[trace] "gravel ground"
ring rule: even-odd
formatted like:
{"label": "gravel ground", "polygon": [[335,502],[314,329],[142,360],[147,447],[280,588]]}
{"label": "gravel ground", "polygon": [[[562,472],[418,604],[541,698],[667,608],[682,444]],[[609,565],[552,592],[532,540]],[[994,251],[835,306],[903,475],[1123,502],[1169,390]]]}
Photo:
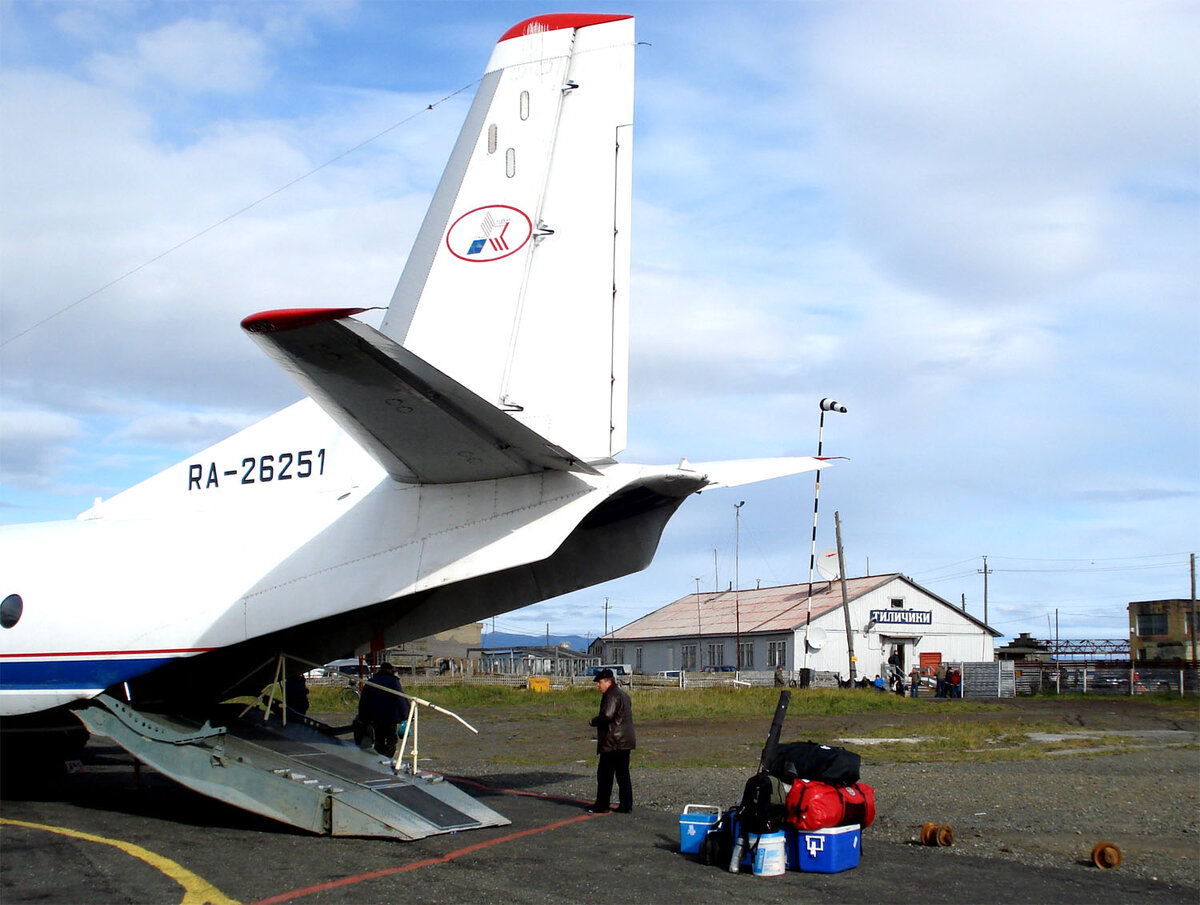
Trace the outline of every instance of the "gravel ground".
{"label": "gravel ground", "polygon": [[[1121,754],[1080,755],[988,764],[863,764],[863,780],[876,788],[877,818],[864,835],[864,846],[872,840],[917,844],[921,825],[928,821],[953,825],[956,841],[948,851],[1041,866],[1092,868],[1088,857],[1095,842],[1112,841],[1121,849],[1124,859],[1119,870],[1145,878],[1200,888],[1200,755],[1195,748],[1150,748]],[[674,769],[637,769],[635,753],[633,777],[637,807],[680,814],[687,803],[734,804],[749,772],[726,768]],[[594,791],[594,765],[574,765],[569,768],[491,767],[485,763],[439,763],[436,768],[490,783],[590,801]]]}
{"label": "gravel ground", "polygon": [[[1089,860],[1092,847],[1101,840],[1116,843],[1125,858],[1118,870],[1140,877],[1200,888],[1200,734],[1195,720],[1139,719],[1137,710],[1115,713],[1111,705],[1092,714],[1088,705],[1071,704],[1061,715],[1065,730],[1081,733],[1096,726],[1108,733],[1145,732],[1145,741],[1102,752],[1046,754],[1031,759],[982,763],[890,763],[884,750],[840,742],[863,756],[862,779],[876,789],[877,817],[863,839],[917,845],[921,825],[927,821],[954,826],[955,843],[945,852],[1008,860],[1018,864],[1095,870]],[[484,734],[465,745],[422,744],[432,770],[589,802],[594,794],[595,757],[585,741],[576,740],[573,757],[563,757],[560,726],[552,722],[505,723],[506,732]],[[639,752],[633,755],[635,806],[679,814],[687,803],[734,805],[757,761],[757,750],[744,767],[639,767]],[[642,749],[661,740],[679,744],[680,726],[637,725]],[[545,755],[542,764],[494,764],[494,751],[510,752],[514,746]],[[830,742],[865,734],[861,722],[847,731],[800,735]],[[702,743],[706,733],[701,725],[688,734],[692,743]],[[1037,718],[1045,721],[1048,704],[1036,703]],[[1016,720],[1029,719],[1027,712],[1014,715]]]}

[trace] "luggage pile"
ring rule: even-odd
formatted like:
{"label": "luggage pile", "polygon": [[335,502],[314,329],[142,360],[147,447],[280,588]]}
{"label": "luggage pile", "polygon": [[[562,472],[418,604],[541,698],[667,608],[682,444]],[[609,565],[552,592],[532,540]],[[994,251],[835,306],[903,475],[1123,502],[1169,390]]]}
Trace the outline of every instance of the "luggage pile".
{"label": "luggage pile", "polygon": [[770,773],[788,784],[784,819],[787,825],[797,830],[810,831],[850,825],[869,826],[875,818],[875,796],[873,787],[860,781],[860,756],[843,748],[816,744],[809,741],[789,744],[778,749],[776,761],[770,766]]}
{"label": "luggage pile", "polygon": [[861,850],[861,831],[875,820],[875,789],[860,779],[860,756],[846,749],[807,741],[780,745],[766,769],[749,778],[739,804],[723,812],[704,815],[707,832],[700,840],[694,838],[680,850],[695,854],[702,863],[737,869],[753,866],[755,874],[762,873],[759,847],[782,837],[785,867],[805,871],[831,873],[857,867]]}
{"label": "luggage pile", "polygon": [[[783,692],[757,772],[747,780],[740,804],[708,819],[715,821],[695,850],[702,863],[725,866],[733,873],[751,864],[756,874],[781,873],[784,866],[773,866],[774,857],[763,858],[758,849],[766,844],[773,853],[778,844],[785,851],[786,868],[831,873],[857,867],[861,850],[861,830],[875,819],[875,789],[860,780],[861,757],[848,749],[811,742],[778,743],[778,738],[790,694]],[[773,867],[760,870],[764,859]]]}

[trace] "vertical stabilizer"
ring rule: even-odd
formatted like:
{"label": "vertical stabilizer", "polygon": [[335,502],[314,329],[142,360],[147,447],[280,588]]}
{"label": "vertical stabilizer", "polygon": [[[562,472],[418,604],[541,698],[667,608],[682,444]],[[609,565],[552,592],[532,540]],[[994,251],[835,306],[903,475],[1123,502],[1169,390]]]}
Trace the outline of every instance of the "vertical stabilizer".
{"label": "vertical stabilizer", "polygon": [[626,427],[631,142],[634,22],[626,16],[559,14],[528,19],[508,31],[497,45],[393,297],[381,331],[557,445],[584,459],[607,458],[624,448]]}

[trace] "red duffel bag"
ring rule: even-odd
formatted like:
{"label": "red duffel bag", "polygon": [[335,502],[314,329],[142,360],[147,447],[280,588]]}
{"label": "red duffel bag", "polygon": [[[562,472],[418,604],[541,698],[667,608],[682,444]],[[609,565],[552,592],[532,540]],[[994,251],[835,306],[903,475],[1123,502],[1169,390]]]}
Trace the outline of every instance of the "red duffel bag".
{"label": "red duffel bag", "polygon": [[875,817],[875,795],[873,787],[861,782],[838,789],[843,803],[844,813],[841,825],[857,824],[865,828],[873,822]]}
{"label": "red duffel bag", "polygon": [[810,831],[842,825],[845,812],[845,806],[838,789],[826,783],[814,780],[798,779],[793,782],[787,798],[787,813],[786,822],[795,829],[803,831]]}

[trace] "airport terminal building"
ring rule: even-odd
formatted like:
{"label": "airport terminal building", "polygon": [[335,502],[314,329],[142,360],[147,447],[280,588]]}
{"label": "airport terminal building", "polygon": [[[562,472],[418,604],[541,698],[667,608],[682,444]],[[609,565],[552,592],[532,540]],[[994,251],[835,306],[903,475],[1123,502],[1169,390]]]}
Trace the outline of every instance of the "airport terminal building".
{"label": "airport terminal building", "polygon": [[885,675],[890,657],[906,675],[913,665],[942,661],[994,661],[994,638],[1002,634],[954,605],[923,588],[901,573],[846,579],[846,607],[840,581],[825,581],[806,583],[778,587],[691,593],[599,639],[604,662],[632,663],[635,671],[651,675],[662,670],[700,670],[710,667],[739,667],[744,671],[773,671],[777,666],[789,673],[806,668],[848,677],[847,606],[858,677]]}

